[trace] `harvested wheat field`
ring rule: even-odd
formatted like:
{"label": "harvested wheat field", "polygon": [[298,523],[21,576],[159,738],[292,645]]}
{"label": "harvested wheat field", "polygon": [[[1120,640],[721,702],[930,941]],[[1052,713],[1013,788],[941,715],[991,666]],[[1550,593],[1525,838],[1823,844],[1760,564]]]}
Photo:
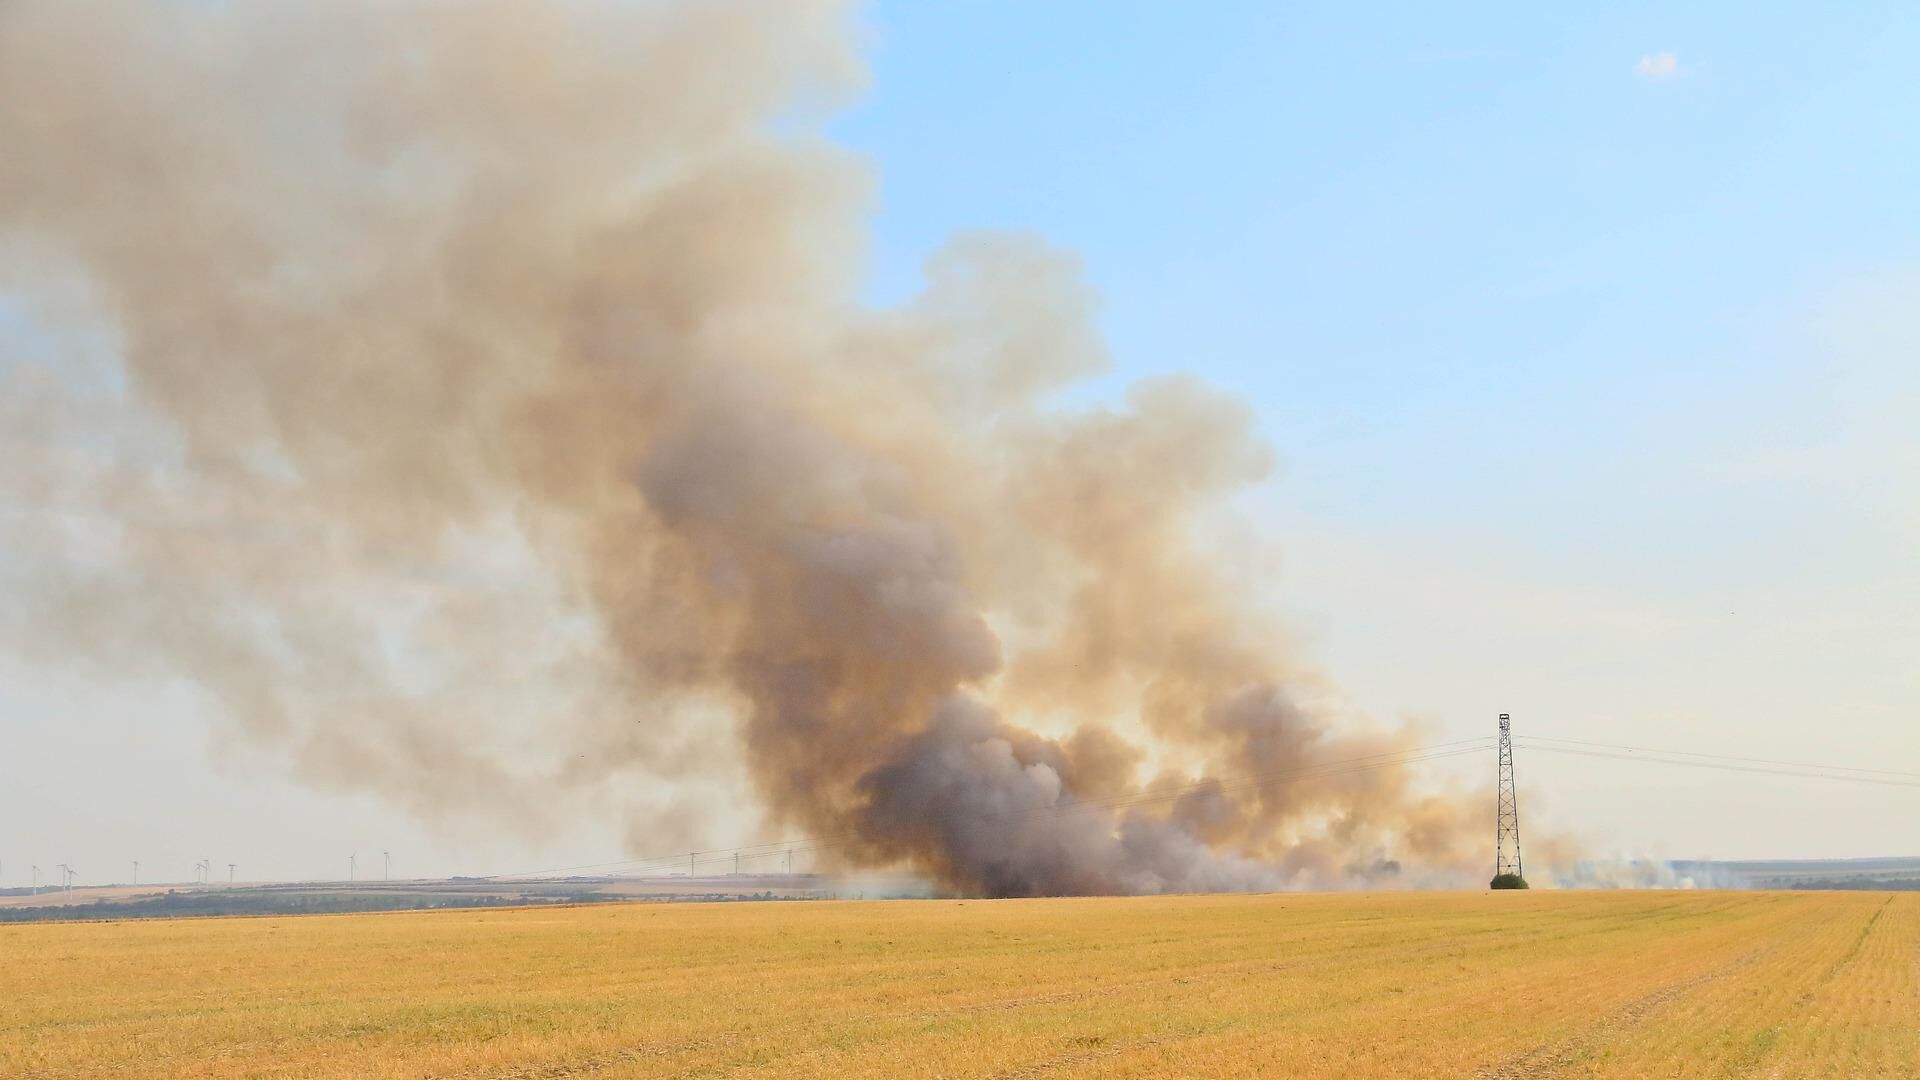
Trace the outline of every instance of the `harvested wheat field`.
{"label": "harvested wheat field", "polygon": [[0,1074],[10,1078],[100,1077],[515,1078],[703,1076],[1912,1077],[1920,1074],[1920,894],[1538,892],[1498,894],[1335,894],[1165,898],[602,906],[550,909],[0,927]]}

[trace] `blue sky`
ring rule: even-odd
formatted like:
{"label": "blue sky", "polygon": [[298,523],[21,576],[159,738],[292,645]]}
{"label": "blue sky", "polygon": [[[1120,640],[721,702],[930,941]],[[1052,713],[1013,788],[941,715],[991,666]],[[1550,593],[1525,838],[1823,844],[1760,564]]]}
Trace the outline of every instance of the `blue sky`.
{"label": "blue sky", "polygon": [[[1629,5],[1587,12],[1254,4],[891,4],[869,8],[872,90],[832,130],[871,159],[879,177],[871,295],[888,301],[915,289],[920,259],[956,228],[1029,228],[1079,252],[1101,292],[1118,384],[1147,372],[1192,371],[1249,399],[1282,457],[1282,476],[1255,501],[1285,553],[1284,597],[1318,658],[1364,704],[1468,733],[1502,707],[1548,731],[1660,746],[1920,769],[1920,691],[1910,658],[1920,643],[1920,459],[1908,426],[1920,416],[1920,210],[1919,11],[1903,6]],[[1549,810],[1602,825],[1603,843],[1673,855],[1855,854],[1920,848],[1913,794],[1632,768],[1599,776],[1545,761]],[[1815,818],[1786,809],[1804,795],[1845,804]]]}
{"label": "blue sky", "polygon": [[[1194,369],[1249,396],[1287,453],[1296,503],[1395,523],[1402,515],[1459,512],[1511,523],[1596,516],[1590,497],[1566,498],[1570,469],[1617,474],[1647,428],[1675,437],[1688,417],[1737,437],[1750,425],[1820,421],[1753,414],[1775,395],[1795,395],[1802,358],[1779,347],[1779,312],[1911,260],[1920,240],[1911,194],[1920,176],[1920,81],[1905,77],[1920,21],[1893,11],[1825,17],[1814,26],[1791,14],[1615,12],[1596,22],[1521,13],[1468,22],[1422,9],[1305,14],[1261,4],[1212,5],[1200,19],[1156,5],[1044,5],[1045,17],[1007,6],[881,4],[873,10],[874,93],[835,130],[873,158],[881,176],[874,293],[885,298],[911,290],[920,258],[956,227],[1030,227],[1080,252],[1102,291],[1118,375]],[[1679,69],[1663,79],[1637,75],[1640,58],[1673,54]],[[1636,508],[1615,503],[1583,528],[1608,527]],[[1435,484],[1446,473],[1479,475],[1482,485]]]}
{"label": "blue sky", "polygon": [[[881,176],[874,293],[885,298],[911,290],[920,258],[956,227],[1030,227],[1080,252],[1109,300],[1107,322],[1121,373],[1198,368],[1246,389],[1272,421],[1312,442],[1436,411],[1460,416],[1463,429],[1582,434],[1648,394],[1690,393],[1731,371],[1764,376],[1768,362],[1742,334],[1756,316],[1848,276],[1911,260],[1920,231],[1910,195],[1920,179],[1920,81],[1908,77],[1920,19],[1893,11],[1804,19],[1728,9],[1682,21],[1668,12],[1614,13],[1597,22],[1521,13],[1470,22],[1423,9],[1298,13],[1263,4],[1214,4],[1200,18],[1162,5],[881,5],[872,8],[874,92],[834,130],[873,158]],[[1636,76],[1639,57],[1672,52],[1680,68],[1666,79]]]}

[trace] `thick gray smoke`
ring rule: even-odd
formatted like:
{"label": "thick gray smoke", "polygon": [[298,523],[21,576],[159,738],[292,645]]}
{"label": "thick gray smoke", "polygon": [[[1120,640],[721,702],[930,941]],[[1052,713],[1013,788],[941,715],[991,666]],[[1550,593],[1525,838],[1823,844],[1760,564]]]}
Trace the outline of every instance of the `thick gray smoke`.
{"label": "thick gray smoke", "polygon": [[1422,794],[1398,767],[1299,780],[1298,770],[1408,746],[1407,734],[1351,734],[1240,577],[1245,561],[1209,539],[1227,501],[1271,469],[1245,406],[1184,378],[1139,383],[1118,407],[1063,408],[1061,393],[1104,367],[1095,300],[1072,257],[1024,236],[961,235],[927,260],[925,292],[894,310],[860,304],[866,169],[816,134],[825,112],[858,90],[857,27],[841,5],[797,0],[143,3],[122,0],[14,0],[0,5],[0,282],[37,328],[5,366],[4,545],[16,564],[4,643],[38,661],[87,662],[116,677],[188,679],[232,736],[316,785],[379,792],[426,818],[463,818],[538,831],[563,808],[625,815],[637,852],[682,844],[705,811],[698,795],[647,781],[745,770],[768,825],[832,835],[847,866],[916,866],[957,887],[999,895],[1232,889],[1422,878],[1479,860],[1481,804]]}

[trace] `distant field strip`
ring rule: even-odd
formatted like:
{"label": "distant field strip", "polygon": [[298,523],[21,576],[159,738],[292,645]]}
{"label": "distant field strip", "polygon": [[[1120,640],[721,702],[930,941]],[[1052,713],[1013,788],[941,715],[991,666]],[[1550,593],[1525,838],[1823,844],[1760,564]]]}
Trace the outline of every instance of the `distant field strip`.
{"label": "distant field strip", "polygon": [[582,1077],[1464,1077],[1499,1080],[1539,1077],[1920,1077],[1920,893],[1537,892],[1110,899],[642,905],[342,916],[0,926],[0,1076],[10,1078],[239,1077],[548,1080]]}

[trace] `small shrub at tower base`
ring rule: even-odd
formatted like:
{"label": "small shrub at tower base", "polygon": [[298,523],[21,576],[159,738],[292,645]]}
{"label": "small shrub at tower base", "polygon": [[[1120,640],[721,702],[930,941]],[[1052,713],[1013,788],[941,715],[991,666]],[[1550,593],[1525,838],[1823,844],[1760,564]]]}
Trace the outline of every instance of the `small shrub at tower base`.
{"label": "small shrub at tower base", "polygon": [[1492,878],[1489,888],[1495,890],[1522,889],[1530,889],[1529,884],[1519,874],[1509,873],[1501,873]]}

